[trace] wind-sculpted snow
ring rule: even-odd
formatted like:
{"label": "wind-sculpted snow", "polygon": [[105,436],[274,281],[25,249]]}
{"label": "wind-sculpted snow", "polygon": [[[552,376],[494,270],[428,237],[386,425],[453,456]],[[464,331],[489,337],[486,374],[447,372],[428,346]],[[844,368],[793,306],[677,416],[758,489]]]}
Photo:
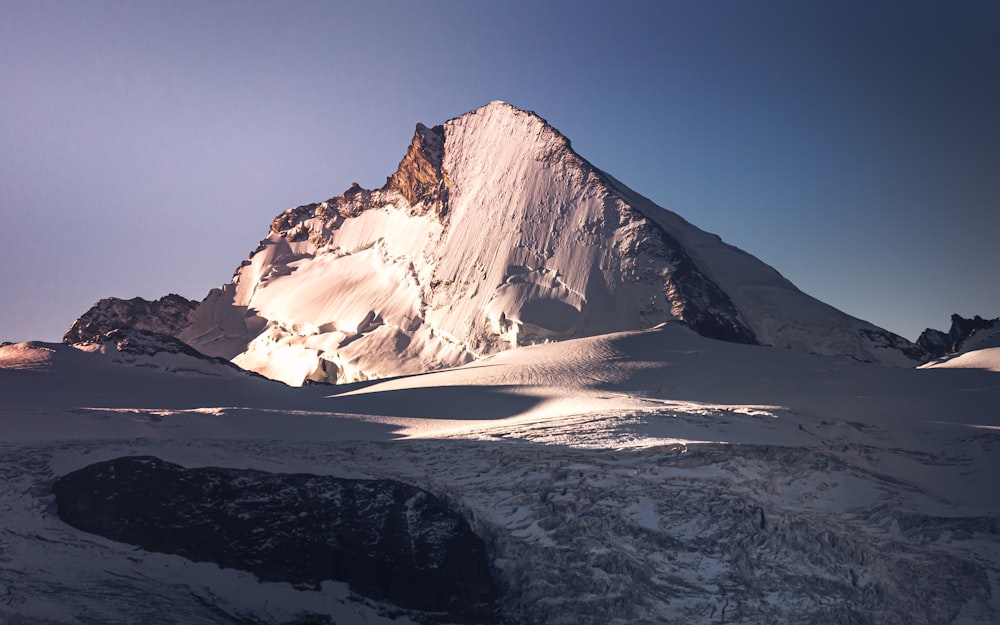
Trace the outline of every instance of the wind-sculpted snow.
{"label": "wind-sculpted snow", "polygon": [[[462,365],[508,349],[536,343],[644,329],[677,319],[704,336],[742,343],[769,345],[811,353],[845,355],[867,362],[911,366],[924,360],[924,350],[889,332],[849,316],[802,293],[770,266],[696,227],[631,190],[574,152],[568,139],[539,116],[498,101],[431,128],[418,124],[406,155],[381,189],[364,189],[357,185],[328,200],[292,208],[274,218],[265,239],[237,270],[232,282],[214,290],[170,333],[208,355],[232,359],[237,365],[292,385],[319,382],[346,383],[395,375],[406,375]],[[139,325],[131,312],[101,316],[102,323],[88,321],[100,304],[70,329],[74,337],[94,325],[104,334],[110,320]]]}

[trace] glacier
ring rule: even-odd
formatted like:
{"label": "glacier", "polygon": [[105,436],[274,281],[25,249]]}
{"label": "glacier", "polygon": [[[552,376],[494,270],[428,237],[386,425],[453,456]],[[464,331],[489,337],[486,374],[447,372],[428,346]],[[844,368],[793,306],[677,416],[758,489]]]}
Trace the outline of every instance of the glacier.
{"label": "glacier", "polygon": [[1000,378],[990,370],[881,367],[853,359],[712,340],[674,322],[654,329],[553,342],[507,350],[457,368],[347,385],[294,388],[256,376],[195,374],[190,367],[155,367],[65,345],[25,344],[0,346],[0,452],[4,474],[0,494],[5,524],[0,540],[0,613],[6,622],[295,623],[418,623],[427,616],[359,595],[343,582],[328,581],[310,588],[257,578],[250,572],[142,549],[74,529],[58,517],[52,485],[73,471],[121,457],[151,457],[192,469],[209,467],[404,482],[446,501],[482,540],[502,590],[498,609],[508,623],[992,623],[1000,616],[1000,415]]}

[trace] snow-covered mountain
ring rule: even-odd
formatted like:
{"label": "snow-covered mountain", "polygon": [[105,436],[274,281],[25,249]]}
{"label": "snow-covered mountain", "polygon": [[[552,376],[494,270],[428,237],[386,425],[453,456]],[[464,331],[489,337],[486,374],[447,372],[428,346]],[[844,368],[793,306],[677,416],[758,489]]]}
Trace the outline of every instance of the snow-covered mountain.
{"label": "snow-covered mountain", "polygon": [[274,219],[267,237],[237,271],[231,283],[212,291],[192,312],[178,306],[174,335],[206,354],[232,359],[237,365],[296,386],[308,381],[346,382],[453,367],[517,346],[651,327],[675,319],[707,337],[822,354],[847,355],[866,362],[911,366],[925,359],[922,349],[889,332],[849,316],[805,294],[769,266],[642,197],[573,152],[569,140],[536,114],[496,101],[431,129],[419,123],[406,155],[384,187],[372,191],[355,186],[328,201],[291,208]]}
{"label": "snow-covered mountain", "polygon": [[1000,318],[990,319],[984,319],[978,315],[970,319],[954,313],[951,317],[951,326],[947,332],[929,328],[925,329],[918,338],[917,344],[925,349],[930,356],[938,358],[967,351],[970,347],[974,349],[984,341],[990,341],[992,336],[1000,332]]}
{"label": "snow-covered mountain", "polygon": [[[565,138],[533,114],[496,102],[434,128],[419,126],[401,167],[380,190],[351,189],[334,199],[284,212],[234,279],[199,303],[171,295],[157,301],[102,299],[69,330],[63,344],[0,344],[0,624],[161,623],[304,625],[339,623],[556,625],[763,623],[967,625],[1000,622],[1000,344],[1000,334],[980,321],[930,337],[962,348],[927,368],[878,366],[912,363],[924,350],[804,295],[771,268],[637,195],[572,152]],[[348,382],[295,388],[242,370],[232,362],[295,385],[309,380]]]}

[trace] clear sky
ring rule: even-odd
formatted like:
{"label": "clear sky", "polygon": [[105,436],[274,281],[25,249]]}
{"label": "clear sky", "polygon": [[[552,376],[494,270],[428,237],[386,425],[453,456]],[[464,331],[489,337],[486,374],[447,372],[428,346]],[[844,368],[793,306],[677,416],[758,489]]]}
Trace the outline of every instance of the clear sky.
{"label": "clear sky", "polygon": [[473,2],[458,1],[260,2],[59,2],[0,0],[0,340],[58,340],[72,321],[102,296],[157,298],[172,291],[197,300],[225,281],[265,234],[272,218],[286,208],[335,196],[356,181],[368,188],[381,186],[404,154],[416,123],[437,124],[498,98],[536,112],[570,138],[579,154],[647,197],[774,266],[802,290],[852,314],[914,339],[925,326],[947,329],[950,314],[1000,316],[1000,2],[833,1]]}

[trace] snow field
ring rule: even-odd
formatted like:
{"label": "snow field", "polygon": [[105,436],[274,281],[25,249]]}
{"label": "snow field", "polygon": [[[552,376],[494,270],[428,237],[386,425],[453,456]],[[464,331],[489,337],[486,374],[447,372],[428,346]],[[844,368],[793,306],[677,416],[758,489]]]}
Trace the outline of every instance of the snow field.
{"label": "snow field", "polygon": [[456,369],[337,387],[293,388],[247,375],[227,378],[170,373],[150,360],[128,364],[66,346],[27,345],[0,347],[0,438],[4,478],[0,484],[0,614],[6,620],[64,623],[128,621],[139,598],[151,596],[149,622],[215,622],[247,618],[284,624],[305,608],[346,620],[388,622],[405,618],[383,606],[369,605],[331,585],[318,594],[261,583],[235,571],[214,569],[108,542],[68,528],[56,518],[50,489],[53,478],[91,463],[125,455],[153,455],[177,464],[399,479],[436,493],[462,512],[485,542],[506,591],[502,610],[517,623],[798,623],[803,622],[988,623],[1000,616],[1000,491],[995,478],[1000,472],[1000,380],[994,372],[959,369],[903,370],[782,350],[711,341],[673,323],[658,329],[551,343],[504,352]]}

